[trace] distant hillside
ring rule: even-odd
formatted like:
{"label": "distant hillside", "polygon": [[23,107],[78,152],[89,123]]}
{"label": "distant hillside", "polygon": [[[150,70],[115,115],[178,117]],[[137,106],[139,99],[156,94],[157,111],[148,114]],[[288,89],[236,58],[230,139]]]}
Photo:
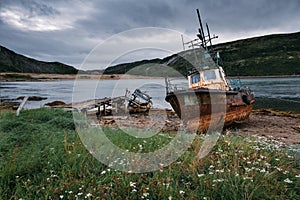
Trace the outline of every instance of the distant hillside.
{"label": "distant hillside", "polygon": [[287,34],[270,35],[261,37],[252,38],[228,43],[221,44],[216,46],[216,50],[219,50],[224,62],[225,69],[228,75],[295,75],[293,74],[300,75],[300,32],[297,33]]}
{"label": "distant hillside", "polygon": [[11,72],[32,73],[40,73],[61,74],[73,74],[77,73],[78,70],[71,66],[66,65],[58,62],[46,62],[38,61],[34,59],[26,57],[22,55],[16,53],[2,46],[0,46],[0,72]]}
{"label": "distant hillside", "polygon": [[[225,71],[228,76],[255,76],[278,75],[300,75],[300,32],[297,33],[285,34],[270,35],[241,40],[216,45],[212,46],[215,50],[219,51],[223,62]],[[107,68],[104,72],[106,74],[119,74],[126,73],[138,75],[142,75],[161,76],[165,74],[177,76],[173,72],[170,74],[167,66],[171,67],[186,76],[186,66],[192,65],[179,55],[189,56],[189,61],[194,54],[190,51],[182,52],[160,59],[156,59],[139,61],[121,64]]]}

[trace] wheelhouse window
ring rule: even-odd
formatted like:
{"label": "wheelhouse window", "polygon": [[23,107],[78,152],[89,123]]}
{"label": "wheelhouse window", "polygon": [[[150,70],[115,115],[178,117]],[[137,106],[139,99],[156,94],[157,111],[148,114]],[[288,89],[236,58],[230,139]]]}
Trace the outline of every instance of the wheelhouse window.
{"label": "wheelhouse window", "polygon": [[192,74],[191,80],[191,84],[197,83],[200,82],[200,74],[198,73],[193,75]]}
{"label": "wheelhouse window", "polygon": [[209,70],[211,71],[204,71],[204,79],[207,80],[212,80],[216,79],[216,75],[214,70]]}

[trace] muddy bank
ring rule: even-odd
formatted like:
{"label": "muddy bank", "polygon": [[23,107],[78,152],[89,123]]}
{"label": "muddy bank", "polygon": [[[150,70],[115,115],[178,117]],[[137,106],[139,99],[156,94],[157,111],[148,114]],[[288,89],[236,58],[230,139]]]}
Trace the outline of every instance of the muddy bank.
{"label": "muddy bank", "polygon": [[[259,111],[254,111],[250,116],[249,120],[243,123],[239,124],[232,124],[231,126],[224,128],[223,134],[238,134],[250,136],[251,135],[257,135],[272,138],[279,141],[286,143],[287,145],[294,144],[300,144],[300,116],[298,115],[291,114],[273,111],[274,112],[266,112],[261,110]],[[134,127],[140,129],[168,132],[177,131],[180,127],[181,121],[175,113],[174,111],[170,110],[156,109],[152,109],[149,114],[143,115],[135,115],[113,116],[109,116],[103,117],[98,120],[100,126],[107,126],[113,128],[125,128]]]}
{"label": "muddy bank", "polygon": [[181,120],[177,116],[175,112],[169,109],[151,109],[148,113],[142,114],[132,114],[116,115],[100,117],[97,121],[98,122],[100,126],[107,126],[113,128],[136,128],[140,129],[157,131],[164,132],[168,132],[177,131],[181,123]]}
{"label": "muddy bank", "polygon": [[279,112],[277,116],[275,113],[270,114],[261,112],[253,112],[250,116],[250,118],[248,122],[241,124],[236,124],[229,127],[225,130],[229,133],[247,135],[255,135],[262,136],[270,138],[283,142],[287,144],[300,144],[300,117],[295,115],[284,115]]}

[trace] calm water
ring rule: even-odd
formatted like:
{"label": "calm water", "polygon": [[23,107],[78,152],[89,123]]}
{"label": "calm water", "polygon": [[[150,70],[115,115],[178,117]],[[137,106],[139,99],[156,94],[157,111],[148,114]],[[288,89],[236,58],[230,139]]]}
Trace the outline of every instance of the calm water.
{"label": "calm water", "polygon": [[[47,100],[36,102],[28,102],[26,105],[27,108],[37,108],[42,107],[45,103],[57,100],[63,101],[69,103],[73,101],[75,102],[97,98],[112,97],[121,96],[125,94],[126,88],[133,92],[136,87],[148,92],[153,99],[154,107],[164,108],[165,107],[170,108],[169,104],[164,100],[165,96],[165,84],[164,79],[154,79],[150,80],[144,79],[136,79],[134,80],[106,80],[102,81],[92,80],[64,81],[38,82],[0,82],[0,97],[2,101],[4,100],[15,99],[20,96],[36,96],[47,97]],[[242,79],[243,85],[249,87],[254,91],[256,99],[255,108],[272,108],[280,110],[291,110],[300,113],[300,78],[258,78],[254,79]]]}

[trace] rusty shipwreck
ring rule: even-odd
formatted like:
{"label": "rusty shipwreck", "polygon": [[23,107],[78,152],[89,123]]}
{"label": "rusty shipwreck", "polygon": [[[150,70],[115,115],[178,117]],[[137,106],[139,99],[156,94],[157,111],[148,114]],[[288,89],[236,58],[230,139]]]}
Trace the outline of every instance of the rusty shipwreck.
{"label": "rusty shipwreck", "polygon": [[206,23],[207,32],[206,36],[204,32],[200,16],[199,10],[197,9],[198,18],[200,26],[196,39],[189,42],[183,42],[184,50],[186,45],[191,49],[183,52],[180,56],[185,59],[191,64],[187,69],[187,84],[186,88],[178,86],[178,84],[172,83],[170,79],[166,78],[166,96],[165,100],[170,103],[176,113],[185,123],[190,131],[197,132],[204,132],[211,128],[212,123],[214,127],[223,127],[233,123],[234,122],[241,122],[249,118],[254,101],[254,96],[252,90],[246,87],[242,87],[239,80],[230,80],[226,78],[225,73],[221,65],[219,52],[214,51],[211,40],[217,36],[210,36],[208,25]]}

